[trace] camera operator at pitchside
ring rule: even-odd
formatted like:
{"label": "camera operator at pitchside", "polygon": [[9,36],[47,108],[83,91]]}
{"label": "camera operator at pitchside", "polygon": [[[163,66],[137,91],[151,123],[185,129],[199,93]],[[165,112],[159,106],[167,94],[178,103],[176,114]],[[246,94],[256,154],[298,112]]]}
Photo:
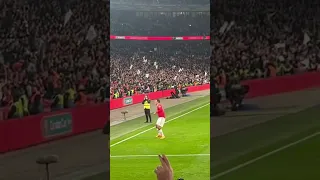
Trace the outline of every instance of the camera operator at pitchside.
{"label": "camera operator at pitchside", "polygon": [[211,100],[210,112],[210,116],[220,116],[225,114],[225,110],[221,109],[218,104],[220,103],[222,95],[221,97],[221,94],[219,88],[218,88],[216,83],[213,79],[213,81],[210,85],[210,91],[211,97],[210,102]]}
{"label": "camera operator at pitchside", "polygon": [[247,94],[249,90],[249,86],[245,85],[241,85],[239,79],[235,77],[231,77],[233,78],[228,78],[225,87],[226,97],[230,102],[232,111],[236,111],[242,106],[242,102],[244,98],[245,95]]}

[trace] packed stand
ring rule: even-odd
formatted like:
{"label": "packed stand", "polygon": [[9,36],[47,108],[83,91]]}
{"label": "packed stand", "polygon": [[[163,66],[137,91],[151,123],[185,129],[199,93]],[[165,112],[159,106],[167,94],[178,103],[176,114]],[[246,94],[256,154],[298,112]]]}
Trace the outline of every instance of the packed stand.
{"label": "packed stand", "polygon": [[288,75],[297,73],[313,71],[320,71],[320,10],[320,1],[288,0],[278,1],[274,0],[270,1],[265,0],[251,1],[225,0],[227,1],[214,1],[214,5],[211,8],[212,15],[211,22],[212,29],[211,34],[212,55],[211,60],[211,75],[221,83],[230,78],[234,78],[240,80]]}
{"label": "packed stand", "polygon": [[107,19],[109,18],[106,12],[109,4],[107,1],[87,1],[79,0],[73,1],[45,0],[41,1],[31,0],[27,1],[17,0],[12,1],[1,1],[0,6],[1,10],[0,55],[1,68],[0,72],[1,90],[1,101],[2,113],[7,106],[10,109],[4,118],[18,118],[29,115],[43,112],[60,110],[64,108],[85,105],[91,102],[96,103],[104,101],[110,92],[105,90],[109,88],[109,63],[106,40],[107,30],[109,26]]}
{"label": "packed stand", "polygon": [[111,35],[134,36],[200,36],[209,35],[210,23],[210,12],[173,12],[147,11],[143,12],[129,11],[111,11],[111,17],[110,21],[111,25]]}
{"label": "packed stand", "polygon": [[182,41],[118,41],[116,40],[111,42],[111,84],[110,93],[113,98],[118,98],[126,96],[129,96],[140,93],[145,93],[171,89],[175,87],[185,87],[209,83],[210,79],[210,67],[208,66],[210,57],[209,41],[190,41],[186,42]]}

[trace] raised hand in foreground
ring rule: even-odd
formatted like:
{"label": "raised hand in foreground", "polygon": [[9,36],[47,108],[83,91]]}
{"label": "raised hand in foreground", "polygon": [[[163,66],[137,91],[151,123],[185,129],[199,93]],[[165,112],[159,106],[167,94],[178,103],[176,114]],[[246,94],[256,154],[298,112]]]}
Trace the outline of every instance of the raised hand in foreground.
{"label": "raised hand in foreground", "polygon": [[165,155],[160,155],[157,157],[159,157],[161,164],[162,165],[157,166],[157,167],[154,172],[156,173],[157,177],[158,180],[173,180],[173,170],[171,166],[169,161]]}

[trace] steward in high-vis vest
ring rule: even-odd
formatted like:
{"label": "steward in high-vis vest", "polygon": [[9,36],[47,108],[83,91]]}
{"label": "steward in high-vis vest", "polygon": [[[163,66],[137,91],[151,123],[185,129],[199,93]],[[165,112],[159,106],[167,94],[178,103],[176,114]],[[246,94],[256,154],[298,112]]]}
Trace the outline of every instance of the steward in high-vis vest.
{"label": "steward in high-vis vest", "polygon": [[116,99],[120,97],[120,93],[117,91],[115,91],[113,98],[114,99]]}
{"label": "steward in high-vis vest", "polygon": [[23,108],[20,98],[19,99],[16,95],[14,98],[14,101],[10,108],[8,116],[8,119],[21,118],[23,117]]}
{"label": "steward in high-vis vest", "polygon": [[134,90],[132,89],[127,91],[127,96],[133,96],[134,94]]}
{"label": "steward in high-vis vest", "polygon": [[73,108],[75,105],[76,95],[76,91],[70,86],[67,90],[64,97],[65,98],[64,101],[65,99],[64,104],[65,102],[64,107],[67,108]]}
{"label": "steward in high-vis vest", "polygon": [[151,104],[150,104],[151,102],[149,98],[147,97],[149,96],[145,96],[145,97],[142,103],[144,107],[145,117],[146,115],[146,122],[144,123],[152,122],[150,108],[151,110]]}
{"label": "steward in high-vis vest", "polygon": [[54,111],[58,111],[64,108],[64,97],[61,92],[61,89],[57,89],[56,92],[56,93],[53,99],[54,99],[54,101],[51,105],[51,110]]}

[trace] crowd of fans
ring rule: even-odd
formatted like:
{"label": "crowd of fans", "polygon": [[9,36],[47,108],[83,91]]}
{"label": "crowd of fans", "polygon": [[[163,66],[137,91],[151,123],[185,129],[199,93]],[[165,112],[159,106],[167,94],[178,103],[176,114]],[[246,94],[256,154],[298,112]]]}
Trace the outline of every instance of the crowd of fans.
{"label": "crowd of fans", "polygon": [[[54,106],[62,102],[56,102],[57,95],[67,95],[68,101],[82,105],[87,103],[93,94],[93,101],[102,101],[109,92],[103,92],[103,88],[108,88],[109,70],[108,71],[109,63],[106,39],[108,33],[109,25],[107,19],[109,18],[107,12],[109,3],[105,1],[61,0],[12,0],[8,1],[0,1],[0,7],[1,11],[0,16],[0,85],[1,107],[7,107],[22,99],[23,109],[31,111],[23,114],[34,114],[53,109]],[[39,103],[50,108],[41,109]],[[72,107],[71,104],[62,106],[61,108]],[[9,118],[13,114],[9,112]]]}
{"label": "crowd of fans", "polygon": [[[139,93],[152,92],[162,90],[171,89],[176,86],[184,87],[209,83],[210,79],[209,73],[210,69],[209,64],[210,55],[209,42],[205,41],[183,42],[185,41],[167,41],[163,42],[153,41],[146,41],[142,42],[132,41],[112,41],[111,46],[111,87],[110,91],[114,98],[121,97],[133,93]],[[116,93],[120,93],[118,95],[114,96]]]}
{"label": "crowd of fans", "polygon": [[[177,87],[182,87],[200,84],[209,83],[210,79],[210,68],[208,65],[210,62],[210,50],[209,41],[204,40],[196,41],[140,41],[112,40],[110,48],[111,66],[111,85],[110,92],[113,99],[138,93],[152,92]],[[200,36],[209,35],[210,16],[209,12],[169,12],[165,13],[157,12],[130,12],[124,13],[111,11],[111,34],[115,35],[138,36],[190,36],[195,35]]]}
{"label": "crowd of fans", "polygon": [[269,1],[265,0],[258,1],[244,0],[227,0],[225,1],[215,1],[211,9],[212,14],[211,23],[211,44],[212,48],[211,67],[211,75],[218,80],[225,79],[229,77],[239,78],[240,80],[292,74],[310,71],[320,71],[320,10],[320,2],[316,1],[292,0],[285,0],[279,1],[273,0]]}

